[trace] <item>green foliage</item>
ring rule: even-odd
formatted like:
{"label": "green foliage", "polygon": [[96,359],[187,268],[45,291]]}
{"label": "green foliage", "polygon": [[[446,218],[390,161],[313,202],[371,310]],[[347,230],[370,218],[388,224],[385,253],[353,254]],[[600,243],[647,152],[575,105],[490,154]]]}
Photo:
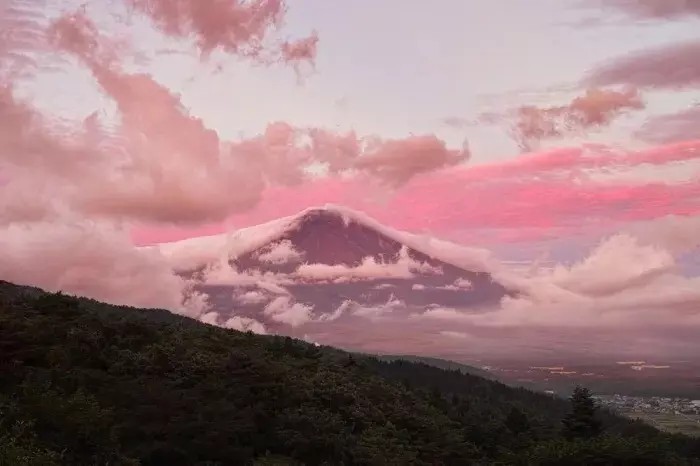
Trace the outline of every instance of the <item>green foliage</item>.
{"label": "green foliage", "polygon": [[579,438],[584,439],[595,437],[600,434],[602,427],[600,420],[596,417],[597,407],[590,391],[586,387],[577,386],[570,398],[571,406],[571,412],[563,419],[564,429],[563,433],[565,438],[570,440]]}
{"label": "green foliage", "polygon": [[0,466],[52,466],[60,464],[60,455],[39,445],[35,436],[33,423],[28,421],[18,420],[14,421],[10,419],[10,409],[6,404],[0,413],[0,457]]}
{"label": "green foliage", "polygon": [[517,457],[511,457],[506,463],[525,466],[594,466],[598,465],[611,466],[662,466],[698,464],[686,459],[682,459],[672,451],[668,443],[658,439],[651,440],[627,439],[617,436],[603,436],[590,439],[578,439],[573,441],[557,440],[539,444]]}
{"label": "green foliage", "polygon": [[[546,464],[622,464],[618,463],[580,463],[599,453],[636,461],[634,454],[665,461],[676,451],[691,456],[700,451],[699,446],[677,436],[662,444],[657,430],[603,412],[598,413],[607,432],[625,433],[625,442],[606,436],[587,441],[563,442],[559,426],[567,411],[567,402],[462,373],[404,361],[389,362],[312,345],[287,337],[266,337],[209,326],[159,310],[137,310],[23,288],[0,282],[0,465],[34,465],[393,465]],[[674,464],[632,462],[628,464]],[[532,463],[518,462],[527,457]]]}

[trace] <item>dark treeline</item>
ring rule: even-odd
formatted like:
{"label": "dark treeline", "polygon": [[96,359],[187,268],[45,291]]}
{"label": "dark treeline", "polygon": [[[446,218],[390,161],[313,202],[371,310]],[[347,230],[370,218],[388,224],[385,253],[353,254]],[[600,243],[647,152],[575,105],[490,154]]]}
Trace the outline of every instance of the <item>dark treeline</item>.
{"label": "dark treeline", "polygon": [[323,465],[509,465],[667,465],[700,464],[700,445],[687,437],[665,435],[646,425],[591,408],[585,391],[571,403],[467,374],[404,361],[385,362],[378,359],[315,346],[286,337],[256,335],[213,327],[163,311],[118,307],[0,282],[0,465]]}

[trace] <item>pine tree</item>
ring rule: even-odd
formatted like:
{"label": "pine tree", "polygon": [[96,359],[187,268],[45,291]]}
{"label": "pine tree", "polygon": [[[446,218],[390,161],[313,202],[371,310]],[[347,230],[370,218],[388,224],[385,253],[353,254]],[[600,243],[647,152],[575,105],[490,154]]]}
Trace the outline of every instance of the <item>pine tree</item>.
{"label": "pine tree", "polygon": [[563,420],[564,427],[563,432],[564,437],[570,440],[580,438],[586,439],[597,436],[601,431],[601,423],[596,416],[597,407],[590,391],[586,387],[577,386],[574,391],[570,399],[572,410]]}
{"label": "pine tree", "polygon": [[512,433],[516,434],[520,434],[525,432],[530,429],[530,423],[528,418],[526,414],[522,411],[514,406],[513,406],[509,412],[505,420],[505,425]]}

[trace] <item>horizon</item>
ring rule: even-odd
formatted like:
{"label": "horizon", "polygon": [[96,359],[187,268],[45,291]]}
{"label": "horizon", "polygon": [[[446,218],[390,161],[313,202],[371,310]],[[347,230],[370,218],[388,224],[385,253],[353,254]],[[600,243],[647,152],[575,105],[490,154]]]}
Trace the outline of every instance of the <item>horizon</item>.
{"label": "horizon", "polygon": [[[505,357],[637,358],[658,362],[698,358],[700,323],[700,9],[696,2],[592,0],[467,2],[448,0],[438,8],[419,1],[296,2],[279,0],[143,0],[87,1],[7,0],[0,10],[0,134],[0,280],[77,294],[116,304],[166,308],[202,321],[258,333],[280,333],[316,341],[396,351]],[[337,209],[371,221],[372,232],[323,223],[316,244],[290,233],[272,242],[276,229],[292,218],[318,208]],[[184,246],[173,253],[160,245]],[[518,290],[517,297],[495,289]],[[436,269],[456,264],[460,271]]]}

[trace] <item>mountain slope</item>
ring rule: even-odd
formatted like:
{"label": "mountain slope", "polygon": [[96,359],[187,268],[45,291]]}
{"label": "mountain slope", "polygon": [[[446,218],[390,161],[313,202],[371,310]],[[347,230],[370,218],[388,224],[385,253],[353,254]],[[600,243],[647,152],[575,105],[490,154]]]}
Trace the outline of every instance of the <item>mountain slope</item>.
{"label": "mountain slope", "polygon": [[606,449],[604,457],[643,455],[657,462],[609,462],[604,464],[669,464],[673,451],[686,452],[693,446],[680,436],[664,447],[656,430],[609,415],[603,418],[609,430],[654,440],[623,445],[613,438],[605,444],[564,444],[558,440],[559,420],[567,405],[562,401],[468,375],[404,361],[388,363],[282,337],[258,336],[211,326],[162,311],[139,310],[113,306],[0,282],[0,464],[141,464],[145,465],[244,464],[494,464],[496,456],[513,465],[523,457],[527,464],[583,464],[587,463],[552,463],[545,460],[591,448]]}
{"label": "mountain slope", "polygon": [[393,362],[394,361],[403,361],[426,364],[426,365],[450,371],[456,371],[492,380],[496,380],[495,376],[487,371],[486,370],[452,361],[443,359],[428,357],[413,355],[378,355],[377,358],[381,361]]}

